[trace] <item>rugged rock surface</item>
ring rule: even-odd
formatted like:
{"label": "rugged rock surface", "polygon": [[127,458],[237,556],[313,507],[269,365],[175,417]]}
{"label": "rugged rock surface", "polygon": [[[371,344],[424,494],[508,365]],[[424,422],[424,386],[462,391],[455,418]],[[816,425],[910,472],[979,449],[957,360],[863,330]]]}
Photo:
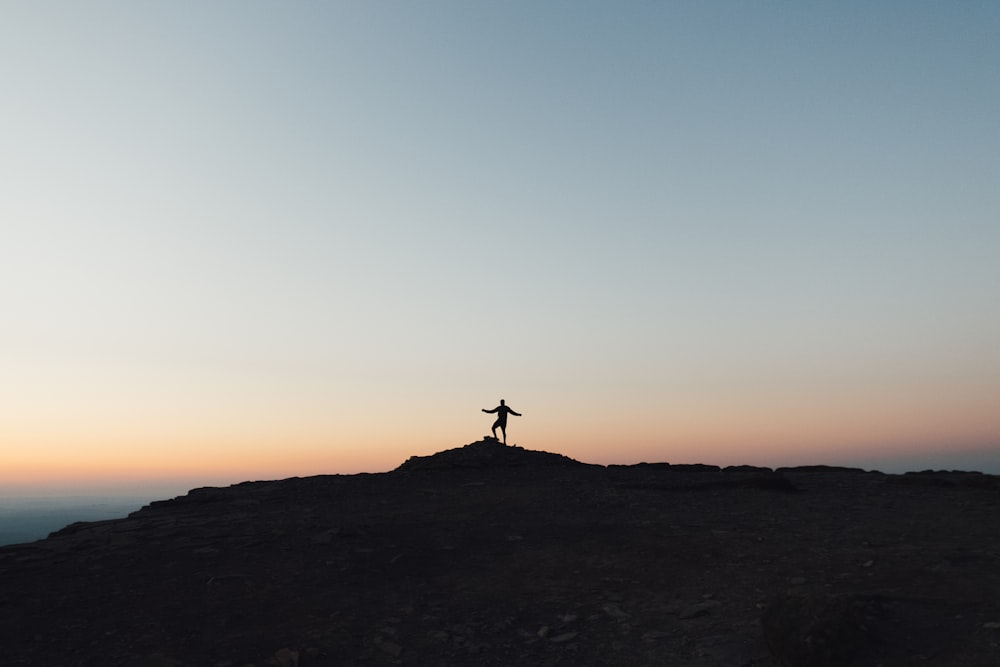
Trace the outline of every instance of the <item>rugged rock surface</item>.
{"label": "rugged rock surface", "polygon": [[429,457],[413,457],[392,473],[324,476],[193,490],[183,497],[151,504],[125,519],[72,525],[39,542],[0,548],[0,661],[3,665],[175,667],[422,665],[712,665],[726,666],[923,665],[974,667],[1000,664],[1000,486],[996,477],[967,473],[924,473],[901,476],[825,467],[780,469],[672,465],[597,466],[484,441]]}
{"label": "rugged rock surface", "polygon": [[412,456],[399,467],[397,471],[411,472],[421,470],[437,470],[463,468],[479,468],[541,466],[583,466],[587,465],[563,455],[541,451],[526,450],[515,445],[505,445],[487,435],[483,440],[463,447],[443,451],[431,456]]}

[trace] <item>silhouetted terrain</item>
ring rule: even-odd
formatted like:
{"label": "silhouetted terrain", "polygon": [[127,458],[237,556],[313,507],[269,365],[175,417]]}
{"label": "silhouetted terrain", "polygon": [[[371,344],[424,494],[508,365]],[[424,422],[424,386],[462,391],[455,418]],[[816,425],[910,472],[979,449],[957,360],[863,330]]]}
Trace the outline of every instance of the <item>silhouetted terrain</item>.
{"label": "silhouetted terrain", "polygon": [[323,476],[198,489],[176,499],[153,503],[125,519],[70,525],[42,542],[0,548],[0,663],[5,665],[175,667],[418,665],[803,665],[930,665],[971,667],[1000,665],[1000,478],[972,473],[885,474],[822,466],[779,470],[650,464],[602,467],[485,440],[429,457],[413,457],[391,473]]}

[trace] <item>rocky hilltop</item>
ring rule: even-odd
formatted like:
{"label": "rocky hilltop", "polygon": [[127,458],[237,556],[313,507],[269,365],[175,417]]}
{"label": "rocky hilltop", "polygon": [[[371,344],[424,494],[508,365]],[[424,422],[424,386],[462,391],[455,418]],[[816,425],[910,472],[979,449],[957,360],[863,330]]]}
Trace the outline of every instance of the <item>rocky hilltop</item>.
{"label": "rocky hilltop", "polygon": [[931,472],[897,475],[824,467],[778,469],[650,464],[605,467],[581,463],[560,455],[508,447],[488,439],[428,457],[413,457],[390,473],[322,476],[198,489],[175,499],[153,503],[124,519],[71,525],[38,542],[0,548],[0,661],[3,665],[173,667],[423,665],[586,665],[823,666],[846,665],[992,667],[1000,662],[1000,479],[975,473]]}

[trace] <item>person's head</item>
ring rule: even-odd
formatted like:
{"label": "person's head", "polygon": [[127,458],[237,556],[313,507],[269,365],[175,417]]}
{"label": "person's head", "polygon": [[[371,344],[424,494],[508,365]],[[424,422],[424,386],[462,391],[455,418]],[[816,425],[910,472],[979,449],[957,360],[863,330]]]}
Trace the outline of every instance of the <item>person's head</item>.
{"label": "person's head", "polygon": [[505,402],[502,398],[500,401],[500,405],[505,405]]}

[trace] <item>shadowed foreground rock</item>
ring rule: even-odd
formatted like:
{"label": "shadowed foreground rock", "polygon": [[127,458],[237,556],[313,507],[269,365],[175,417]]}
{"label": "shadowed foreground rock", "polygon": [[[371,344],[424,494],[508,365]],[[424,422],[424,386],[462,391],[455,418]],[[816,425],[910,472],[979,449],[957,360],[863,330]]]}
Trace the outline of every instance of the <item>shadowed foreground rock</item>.
{"label": "shadowed foreground rock", "polygon": [[0,665],[183,667],[419,665],[680,665],[756,666],[915,665],[982,667],[1000,664],[1000,495],[996,478],[972,473],[924,473],[901,476],[825,467],[781,469],[646,464],[604,467],[485,441],[426,457],[413,457],[391,473],[325,476],[194,490],[182,497],[152,504],[125,519],[72,525],[39,542],[0,548]]}

